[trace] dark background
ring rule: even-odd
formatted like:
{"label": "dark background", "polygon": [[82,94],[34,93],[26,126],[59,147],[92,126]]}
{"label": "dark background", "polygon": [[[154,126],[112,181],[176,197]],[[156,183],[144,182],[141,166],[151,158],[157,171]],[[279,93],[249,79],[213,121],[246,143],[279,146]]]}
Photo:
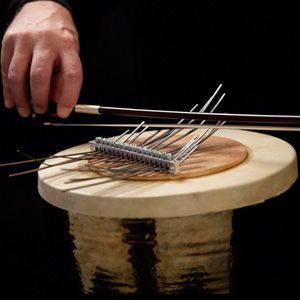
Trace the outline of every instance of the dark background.
{"label": "dark background", "polygon": [[[300,91],[299,86],[299,30],[300,20],[296,6],[286,1],[284,5],[274,4],[266,8],[252,2],[235,5],[213,1],[203,1],[197,5],[188,1],[175,3],[168,1],[116,1],[111,5],[105,5],[105,0],[101,11],[89,6],[82,12],[83,16],[76,18],[81,38],[81,56],[84,68],[84,83],[79,102],[83,103],[181,110],[187,110],[196,103],[203,104],[220,83],[224,84],[223,90],[227,95],[219,110],[224,112],[280,114],[299,114],[298,103]],[[12,178],[7,177],[7,173],[38,166],[33,164],[25,167],[6,169],[0,169],[1,180],[0,209],[0,293],[69,295],[80,294],[80,287],[71,256],[69,242],[66,238],[66,214],[46,204],[38,195],[35,174]],[[291,293],[297,290],[297,276],[291,274],[298,268],[299,260],[295,243],[298,237],[298,211],[299,181],[284,195],[258,206],[237,210],[234,216],[233,254],[236,258],[232,270],[232,292],[237,293]],[[30,119],[21,119],[14,110],[7,110],[0,104],[1,162],[19,160],[25,158],[15,151],[19,149],[35,157],[41,157],[78,144],[84,143],[98,135],[105,136],[120,133],[111,129],[48,128],[33,125]],[[271,133],[291,143],[299,154],[300,138],[298,133]],[[8,22],[7,1],[0,1],[1,34]],[[92,118],[72,115],[69,122],[81,121],[88,122],[99,121]],[[116,121],[108,118],[102,121]]]}

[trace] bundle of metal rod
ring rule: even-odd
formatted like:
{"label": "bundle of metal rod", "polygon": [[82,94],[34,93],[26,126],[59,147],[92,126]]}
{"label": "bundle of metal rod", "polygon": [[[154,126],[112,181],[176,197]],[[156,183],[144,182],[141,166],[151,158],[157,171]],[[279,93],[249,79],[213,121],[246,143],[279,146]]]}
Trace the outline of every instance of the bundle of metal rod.
{"label": "bundle of metal rod", "polygon": [[[207,129],[199,135],[191,135],[196,129],[194,128],[184,132],[182,128],[157,130],[143,138],[143,135],[148,128],[144,127],[144,122],[142,122],[127,136],[125,136],[126,132],[120,136],[117,140],[107,139],[100,137],[95,138],[95,140],[90,141],[91,149],[96,150],[99,154],[89,165],[93,171],[113,177],[118,175],[135,177],[142,176],[146,173],[166,172],[176,175],[179,171],[180,164],[205,140],[214,133],[218,129],[212,128]],[[217,89],[206,103],[199,111],[201,113],[206,111],[211,105],[222,85],[220,85]],[[223,93],[209,112],[213,112],[221,102],[225,95]],[[191,136],[189,140],[183,144],[177,142],[189,136]],[[191,126],[197,119],[192,119],[186,123]],[[181,119],[177,124],[180,125],[185,123],[185,119]],[[192,112],[198,107],[198,103],[189,111]],[[162,150],[167,149],[172,149],[170,153]],[[221,125],[226,122],[219,122],[216,124]],[[204,124],[204,120],[199,124]]]}

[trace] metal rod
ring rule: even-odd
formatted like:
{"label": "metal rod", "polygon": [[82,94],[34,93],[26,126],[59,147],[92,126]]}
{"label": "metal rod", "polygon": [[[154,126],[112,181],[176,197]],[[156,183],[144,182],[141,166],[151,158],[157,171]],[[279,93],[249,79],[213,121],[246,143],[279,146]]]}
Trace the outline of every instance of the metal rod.
{"label": "metal rod", "polygon": [[[240,124],[232,125],[228,125],[202,124],[204,125],[198,124],[165,124],[161,123],[161,124],[155,123],[157,124],[145,124],[140,127],[159,128],[184,128],[191,129],[189,128],[204,129],[214,128],[219,129],[249,130],[270,131],[290,131],[295,132],[300,131],[300,127],[281,126],[263,125],[238,125]],[[140,124],[125,123],[115,124],[117,123],[110,124],[108,123],[104,124],[74,123],[64,123],[46,122],[42,125],[48,126],[63,127],[111,127],[115,128],[130,127],[135,127]]]}
{"label": "metal rod", "polygon": [[[9,177],[14,177],[22,175],[34,173],[45,169],[51,168],[51,167],[63,165],[70,164],[70,163],[82,160],[85,160],[89,158],[89,155],[86,155],[79,158],[67,158],[69,159],[58,163],[56,163],[51,165],[49,164],[44,167],[40,167],[36,168],[21,172],[9,174]],[[93,152],[94,154],[94,151]]]}
{"label": "metal rod", "polygon": [[17,161],[5,163],[1,163],[0,166],[0,167],[4,167],[18,165],[30,163],[36,162],[40,163],[47,159],[47,160],[51,159],[62,158],[69,158],[70,156],[81,155],[86,155],[96,153],[96,151],[86,151],[84,152],[72,153],[64,155],[56,155],[43,157],[39,158],[35,158],[27,160]]}
{"label": "metal rod", "polygon": [[248,114],[217,113],[195,112],[174,111],[160,110],[139,109],[118,107],[114,107],[83,105],[79,104],[75,106],[75,112],[82,113],[90,113],[104,115],[124,116],[133,117],[155,118],[166,119],[190,119],[201,120],[224,121],[249,123],[265,123],[288,124],[300,124],[300,116],[294,115],[270,115]]}

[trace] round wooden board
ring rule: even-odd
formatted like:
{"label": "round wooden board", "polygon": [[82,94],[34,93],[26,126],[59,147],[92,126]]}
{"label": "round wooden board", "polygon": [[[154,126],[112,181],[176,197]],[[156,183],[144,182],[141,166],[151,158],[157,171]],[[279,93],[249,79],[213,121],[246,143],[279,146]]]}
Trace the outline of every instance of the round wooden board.
{"label": "round wooden board", "polygon": [[[225,170],[238,164],[245,160],[247,156],[247,148],[241,143],[229,138],[214,136],[212,136],[199,145],[199,146],[190,156],[179,165],[179,171],[176,175],[168,173],[160,173],[154,172],[149,175],[145,175],[134,177],[128,177],[128,179],[133,180],[173,180],[196,177],[213,174]],[[165,152],[170,152],[176,148],[184,146],[184,144],[190,140],[190,137],[186,137],[173,145],[164,149]]]}

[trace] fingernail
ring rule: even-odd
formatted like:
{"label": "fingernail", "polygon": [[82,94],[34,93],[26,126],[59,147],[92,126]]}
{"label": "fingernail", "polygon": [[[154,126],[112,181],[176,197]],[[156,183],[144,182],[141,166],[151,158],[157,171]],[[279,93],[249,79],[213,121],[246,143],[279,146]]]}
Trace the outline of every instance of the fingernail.
{"label": "fingernail", "polygon": [[9,109],[13,108],[14,106],[14,102],[10,100],[5,99],[4,102],[6,108]]}
{"label": "fingernail", "polygon": [[5,107],[9,109],[14,107],[14,102],[11,97],[9,92],[4,88],[3,90],[3,94],[4,102]]}
{"label": "fingernail", "polygon": [[21,116],[24,117],[28,117],[30,114],[30,110],[26,108],[22,107],[18,107],[18,111]]}
{"label": "fingernail", "polygon": [[39,106],[35,105],[33,107],[34,112],[38,114],[42,114],[46,112],[47,108],[43,106]]}
{"label": "fingernail", "polygon": [[62,107],[61,106],[58,110],[58,113],[59,117],[64,118],[68,117],[72,110],[72,108]]}

